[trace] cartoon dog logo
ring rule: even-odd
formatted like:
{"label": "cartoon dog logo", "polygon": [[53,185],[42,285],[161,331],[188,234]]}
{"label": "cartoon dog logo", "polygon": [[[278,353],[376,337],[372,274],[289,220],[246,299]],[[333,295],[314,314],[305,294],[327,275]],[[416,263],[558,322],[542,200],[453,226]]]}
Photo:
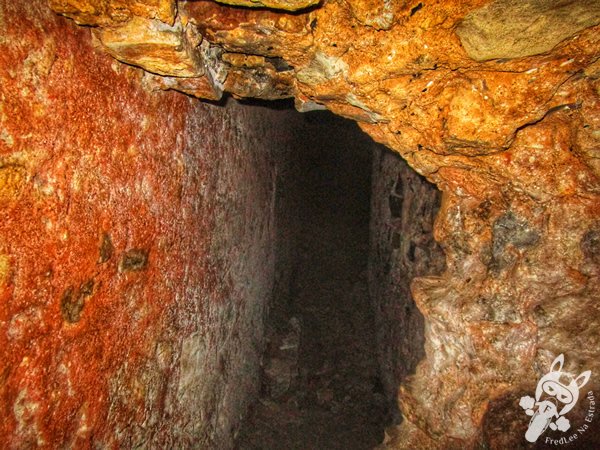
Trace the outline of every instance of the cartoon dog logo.
{"label": "cartoon dog logo", "polygon": [[564,364],[564,357],[562,353],[553,361],[550,371],[539,380],[536,388],[535,399],[529,396],[522,397],[519,404],[532,418],[525,436],[526,440],[530,442],[536,442],[540,435],[549,427],[553,430],[567,431],[570,427],[570,422],[564,415],[570,411],[578,401],[580,388],[587,383],[591,375],[591,371],[585,371],[575,378],[570,373],[562,372],[562,368]]}

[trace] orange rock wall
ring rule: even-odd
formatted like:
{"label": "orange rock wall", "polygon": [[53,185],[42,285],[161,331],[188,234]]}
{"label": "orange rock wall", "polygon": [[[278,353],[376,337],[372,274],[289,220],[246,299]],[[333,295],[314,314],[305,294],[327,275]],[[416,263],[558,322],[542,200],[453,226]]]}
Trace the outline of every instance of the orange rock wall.
{"label": "orange rock wall", "polygon": [[274,176],[273,146],[280,145],[288,117],[274,111],[229,102],[225,107],[206,105],[177,93],[152,92],[143,88],[143,71],[128,67],[93,49],[90,32],[51,12],[44,1],[24,2],[1,1],[0,6],[0,448],[6,448],[188,448],[227,448],[250,395],[255,392],[265,306],[273,286]]}

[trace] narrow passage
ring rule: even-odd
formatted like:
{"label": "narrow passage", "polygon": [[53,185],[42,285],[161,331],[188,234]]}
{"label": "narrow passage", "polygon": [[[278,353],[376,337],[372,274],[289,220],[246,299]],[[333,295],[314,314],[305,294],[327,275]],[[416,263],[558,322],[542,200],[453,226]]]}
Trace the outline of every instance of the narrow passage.
{"label": "narrow passage", "polygon": [[279,182],[279,205],[280,225],[286,227],[280,239],[288,256],[280,259],[291,265],[288,276],[282,276],[290,289],[279,292],[269,318],[270,338],[264,360],[263,393],[251,411],[237,439],[238,449],[370,449],[381,442],[388,415],[377,366],[374,321],[367,285],[372,148],[375,144],[352,123],[325,113],[307,114],[304,136],[305,148],[290,152],[286,169]]}

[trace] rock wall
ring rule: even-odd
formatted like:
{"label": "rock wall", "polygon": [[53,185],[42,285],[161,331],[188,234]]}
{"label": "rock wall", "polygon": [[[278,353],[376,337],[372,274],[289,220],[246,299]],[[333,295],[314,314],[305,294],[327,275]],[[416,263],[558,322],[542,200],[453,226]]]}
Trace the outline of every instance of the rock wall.
{"label": "rock wall", "polygon": [[276,175],[273,152],[291,119],[280,112],[228,102],[225,107],[203,104],[179,94],[150,91],[142,71],[121,64],[94,49],[89,32],[52,13],[44,2],[0,2],[0,448],[230,448],[241,415],[257,388],[257,370],[261,349],[265,308],[270,297],[274,273],[274,183]]}
{"label": "rock wall", "polygon": [[369,286],[376,322],[378,357],[383,385],[388,399],[394,399],[389,408],[394,414],[395,422],[399,420],[397,405],[395,401],[400,383],[415,371],[417,365],[424,356],[424,320],[411,295],[410,286],[412,279],[418,276],[439,275],[445,270],[445,255],[433,237],[433,225],[441,200],[441,194],[436,188],[413,170],[396,154],[380,146],[373,146],[374,156],[372,180],[369,271]]}

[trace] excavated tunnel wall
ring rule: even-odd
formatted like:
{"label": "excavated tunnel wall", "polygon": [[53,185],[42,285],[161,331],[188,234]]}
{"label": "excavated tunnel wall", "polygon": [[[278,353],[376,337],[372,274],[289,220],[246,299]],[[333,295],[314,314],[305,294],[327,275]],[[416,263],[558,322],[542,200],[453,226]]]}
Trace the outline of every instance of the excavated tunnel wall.
{"label": "excavated tunnel wall", "polygon": [[52,13],[45,2],[2,2],[0,9],[0,448],[90,448],[96,446],[130,448],[228,448],[240,418],[257,388],[264,319],[273,286],[275,257],[274,188],[276,176],[274,149],[282,146],[295,119],[289,113],[230,102],[222,106],[208,105],[174,92],[151,92],[143,88],[143,72],[121,64],[94,49],[89,32]]}
{"label": "excavated tunnel wall", "polygon": [[395,421],[401,420],[397,405],[398,386],[414,373],[417,364],[424,356],[424,320],[412,297],[410,289],[411,280],[417,276],[440,275],[445,269],[445,256],[442,249],[433,237],[433,224],[441,202],[441,194],[436,187],[417,174],[396,154],[378,145],[374,150],[372,181],[369,269],[369,287],[376,323],[378,357],[383,385]]}

